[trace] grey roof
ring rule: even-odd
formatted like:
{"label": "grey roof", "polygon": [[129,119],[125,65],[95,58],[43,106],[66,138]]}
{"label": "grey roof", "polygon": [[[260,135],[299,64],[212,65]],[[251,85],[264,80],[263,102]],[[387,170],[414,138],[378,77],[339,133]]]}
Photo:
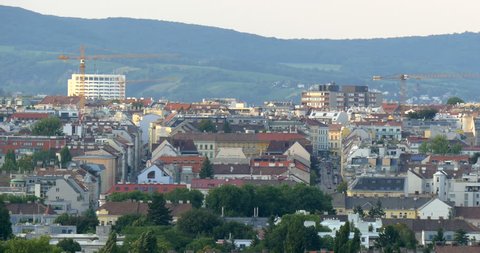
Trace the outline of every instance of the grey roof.
{"label": "grey roof", "polygon": [[377,201],[381,202],[383,208],[387,209],[396,210],[406,210],[417,209],[419,208],[432,199],[430,198],[404,197],[398,198],[400,197],[382,197],[378,198],[370,197],[364,198],[366,197],[346,197],[345,202],[345,209],[352,209],[357,206],[361,206],[363,210],[367,210],[376,205]]}
{"label": "grey roof", "polygon": [[[269,218],[263,217],[224,217],[224,220],[228,222],[231,221],[241,223],[243,224],[252,226],[254,228],[266,228],[268,225]],[[252,212],[253,214],[253,209]]]}
{"label": "grey roof", "polygon": [[386,192],[384,191],[393,192],[404,192],[405,184],[405,178],[401,177],[402,178],[388,177],[358,177],[355,181],[351,188],[352,190],[357,191],[377,191]]}

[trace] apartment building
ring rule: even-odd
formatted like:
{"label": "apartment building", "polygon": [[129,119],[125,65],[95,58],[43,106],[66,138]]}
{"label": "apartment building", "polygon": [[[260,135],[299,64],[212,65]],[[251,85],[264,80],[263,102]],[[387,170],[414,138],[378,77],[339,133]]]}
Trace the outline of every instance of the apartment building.
{"label": "apartment building", "polygon": [[104,99],[108,100],[117,99],[125,99],[126,81],[125,75],[116,75],[94,74],[85,74],[83,79],[82,75],[78,74],[72,74],[72,78],[68,80],[68,96],[77,96],[81,95],[83,88],[83,93],[86,99]]}
{"label": "apartment building", "polygon": [[379,92],[369,91],[368,86],[358,86],[354,85],[340,86],[333,83],[333,84],[318,85],[318,88],[302,92],[301,103],[305,107],[326,110],[344,110],[351,107],[377,107],[381,106],[382,100],[382,94]]}

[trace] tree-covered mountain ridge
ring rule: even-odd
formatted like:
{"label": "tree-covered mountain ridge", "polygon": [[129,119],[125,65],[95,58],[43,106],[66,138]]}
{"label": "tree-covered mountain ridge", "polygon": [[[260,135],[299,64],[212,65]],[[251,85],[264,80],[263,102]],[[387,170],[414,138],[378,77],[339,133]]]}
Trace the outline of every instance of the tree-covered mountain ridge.
{"label": "tree-covered mountain ridge", "polygon": [[[66,94],[68,76],[78,71],[77,60],[61,61],[56,58],[62,54],[78,56],[80,44],[86,46],[86,55],[135,54],[174,54],[174,57],[98,59],[87,62],[87,73],[125,73],[128,80],[150,80],[145,82],[133,82],[127,86],[127,96],[150,96],[175,100],[191,101],[211,97],[234,97],[251,102],[259,103],[264,100],[292,100],[298,102],[300,92],[311,84],[331,82],[342,84],[360,84],[391,93],[386,97],[393,97],[398,90],[396,81],[374,82],[370,79],[374,75],[433,73],[478,73],[480,64],[480,34],[467,32],[458,34],[381,39],[330,40],[284,39],[269,38],[225,29],[163,21],[126,18],[84,19],[43,15],[20,8],[0,6],[0,88],[6,92],[57,94]],[[438,79],[434,80],[409,80],[409,95],[443,96],[457,95],[469,100],[475,99],[479,79]]]}

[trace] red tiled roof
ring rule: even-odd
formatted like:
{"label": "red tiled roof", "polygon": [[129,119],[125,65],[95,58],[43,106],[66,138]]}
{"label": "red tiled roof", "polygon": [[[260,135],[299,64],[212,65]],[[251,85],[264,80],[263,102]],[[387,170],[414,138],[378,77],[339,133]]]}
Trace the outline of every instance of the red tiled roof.
{"label": "red tiled roof", "polygon": [[190,109],[191,105],[192,104],[182,103],[167,103],[164,108],[166,110],[173,111],[186,110]]}
{"label": "red tiled roof", "polygon": [[243,180],[237,179],[230,180],[226,179],[192,179],[191,186],[192,189],[210,189],[218,187],[222,185],[233,185],[240,186],[244,185],[244,184]]}
{"label": "red tiled roof", "polygon": [[45,113],[39,113],[21,112],[17,112],[13,114],[10,117],[11,121],[13,119],[39,119],[48,118],[49,116],[49,114]]}
{"label": "red tiled roof", "polygon": [[44,214],[51,215],[56,213],[50,208],[49,207],[39,203],[8,203],[10,204],[6,204],[6,207],[11,214],[22,214],[29,215],[36,214],[36,215],[40,214]]}
{"label": "red tiled roof", "polygon": [[117,184],[113,186],[108,190],[107,194],[110,194],[116,192],[132,192],[134,191],[151,192],[167,193],[179,188],[186,188],[186,185],[182,184]]}
{"label": "red tiled roof", "polygon": [[201,166],[205,158],[202,156],[163,156],[157,159],[161,161],[165,164],[176,164],[180,166],[191,166],[194,173],[199,173],[201,168]]}
{"label": "red tiled roof", "polygon": [[430,157],[430,161],[438,161],[436,162],[445,161],[467,161],[469,160],[469,156],[467,155],[433,155]]}
{"label": "red tiled roof", "polygon": [[80,97],[66,96],[46,96],[39,104],[44,104],[63,105],[72,105],[79,104],[80,100]]}

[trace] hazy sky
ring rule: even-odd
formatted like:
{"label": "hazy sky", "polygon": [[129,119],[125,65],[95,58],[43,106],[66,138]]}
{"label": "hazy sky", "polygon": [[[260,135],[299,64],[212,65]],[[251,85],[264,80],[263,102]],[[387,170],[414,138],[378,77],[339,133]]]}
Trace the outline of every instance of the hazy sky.
{"label": "hazy sky", "polygon": [[364,38],[457,33],[468,31],[480,32],[480,0],[474,0],[315,0],[130,0],[0,0],[1,5],[17,6],[45,14],[74,17],[91,18],[120,17],[129,17],[164,20],[213,26],[232,29],[239,31],[282,38]]}

